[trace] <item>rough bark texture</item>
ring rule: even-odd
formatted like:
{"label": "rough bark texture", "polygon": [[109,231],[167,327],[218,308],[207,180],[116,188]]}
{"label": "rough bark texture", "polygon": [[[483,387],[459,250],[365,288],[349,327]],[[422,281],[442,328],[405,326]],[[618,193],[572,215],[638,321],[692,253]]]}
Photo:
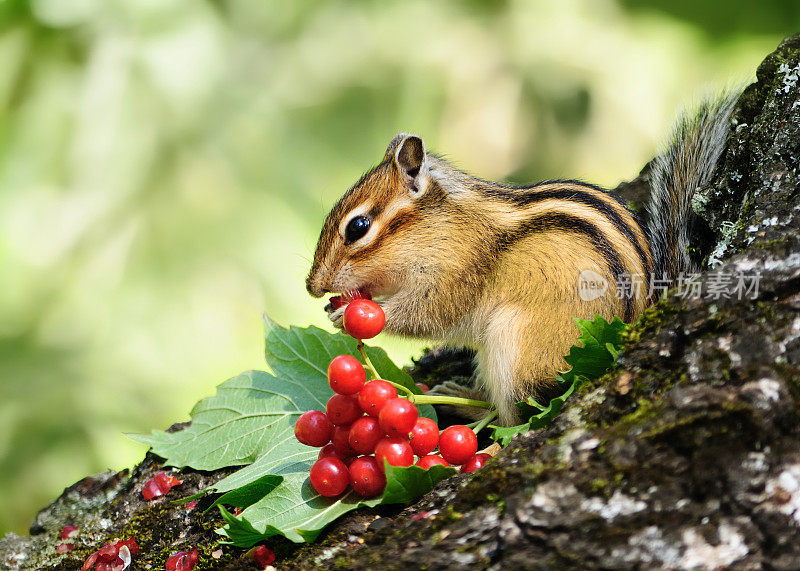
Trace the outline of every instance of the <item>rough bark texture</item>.
{"label": "rough bark texture", "polygon": [[[448,569],[715,567],[800,569],[800,202],[800,36],[786,40],[758,69],[758,82],[746,89],[739,103],[726,154],[711,184],[701,189],[697,203],[705,242],[696,245],[715,262],[714,271],[730,274],[762,272],[756,297],[685,300],[673,292],[653,308],[630,331],[617,368],[575,396],[549,429],[517,438],[480,472],[448,479],[417,504],[402,510],[358,511],[336,523],[317,544],[298,547],[275,541],[280,568],[407,568]],[[239,551],[228,548],[215,560],[217,516],[178,508],[163,499],[147,504],[140,500],[141,482],[158,468],[151,455],[132,472],[97,476],[75,485],[35,519],[30,538],[11,535],[0,541],[0,564],[9,568],[74,569],[106,539],[134,535],[144,551],[133,567],[161,569],[168,554],[200,543],[203,569],[255,568]],[[430,382],[470,374],[470,357],[466,353],[430,352],[416,366],[415,375]],[[66,523],[77,523],[84,531],[71,555],[53,557],[57,531]],[[186,471],[186,496],[223,476]],[[642,189],[641,179],[619,190]]]}

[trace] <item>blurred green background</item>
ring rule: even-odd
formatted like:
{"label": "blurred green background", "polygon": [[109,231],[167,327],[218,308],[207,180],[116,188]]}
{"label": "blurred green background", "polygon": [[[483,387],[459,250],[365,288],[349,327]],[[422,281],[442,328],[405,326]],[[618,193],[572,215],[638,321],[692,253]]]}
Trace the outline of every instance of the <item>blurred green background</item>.
{"label": "blurred green background", "polygon": [[[186,418],[191,406],[223,380],[243,370],[262,367],[262,311],[285,323],[326,325],[321,302],[307,297],[303,281],[323,216],[336,198],[367,168],[379,160],[391,136],[403,130],[422,134],[429,145],[480,176],[525,181],[558,177],[581,178],[609,186],[634,176],[663,139],[676,110],[715,88],[752,79],[759,61],[800,24],[799,2],[553,0],[480,2],[410,0],[402,2],[218,0],[0,0],[0,532],[25,530],[36,512],[70,483],[90,473],[133,465],[145,451],[122,433],[149,431]],[[405,363],[421,344],[382,339],[394,357]]]}

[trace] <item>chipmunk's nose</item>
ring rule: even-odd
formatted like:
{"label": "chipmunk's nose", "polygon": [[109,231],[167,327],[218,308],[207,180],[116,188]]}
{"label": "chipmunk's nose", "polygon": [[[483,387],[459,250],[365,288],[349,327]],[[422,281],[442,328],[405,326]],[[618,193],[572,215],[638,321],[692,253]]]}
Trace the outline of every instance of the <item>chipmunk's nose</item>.
{"label": "chipmunk's nose", "polygon": [[314,297],[319,298],[330,292],[330,290],[322,284],[322,280],[313,272],[309,274],[306,280],[306,288],[309,294]]}

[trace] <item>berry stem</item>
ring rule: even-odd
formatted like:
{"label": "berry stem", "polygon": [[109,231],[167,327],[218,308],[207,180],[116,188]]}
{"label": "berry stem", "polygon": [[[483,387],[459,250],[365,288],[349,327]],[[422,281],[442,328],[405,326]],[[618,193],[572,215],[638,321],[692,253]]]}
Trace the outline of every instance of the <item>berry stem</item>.
{"label": "berry stem", "polygon": [[473,427],[473,431],[476,435],[488,425],[498,414],[497,410],[493,410],[482,419]]}
{"label": "berry stem", "polygon": [[413,397],[409,397],[409,399],[416,404],[443,404],[461,406],[468,406],[487,409],[493,409],[493,405],[489,402],[472,399],[457,397],[434,395],[420,395],[414,394]]}
{"label": "berry stem", "polygon": [[[389,381],[388,382],[396,388],[405,392],[409,401],[415,404],[438,404],[447,405],[468,406],[489,409],[493,408],[493,404],[483,401],[458,397],[452,397],[440,395],[425,395],[413,393],[410,389],[400,384]],[[489,420],[490,422],[496,415],[496,411]]]}
{"label": "berry stem", "polygon": [[[485,401],[456,397],[433,395],[425,395],[415,394],[406,386],[386,380],[396,388],[406,393],[408,399],[415,404],[440,404],[462,406],[469,406],[479,408],[490,409],[494,408],[492,404]],[[374,379],[381,379],[367,354],[362,340],[358,340],[357,348],[363,359],[367,370],[369,371]],[[487,423],[493,419],[496,414],[496,410],[493,416],[489,415]]]}
{"label": "berry stem", "polygon": [[531,398],[525,401],[526,404],[533,407],[541,412],[545,411],[547,407],[540,404]]}
{"label": "berry stem", "polygon": [[408,388],[403,385],[386,380],[389,383],[397,389],[398,389],[406,393],[407,396],[413,403],[414,401],[413,397],[417,396]]}
{"label": "berry stem", "polygon": [[364,345],[363,340],[358,340],[357,348],[363,359],[366,367],[368,371],[373,375],[373,379],[381,379],[377,372],[367,354]]}

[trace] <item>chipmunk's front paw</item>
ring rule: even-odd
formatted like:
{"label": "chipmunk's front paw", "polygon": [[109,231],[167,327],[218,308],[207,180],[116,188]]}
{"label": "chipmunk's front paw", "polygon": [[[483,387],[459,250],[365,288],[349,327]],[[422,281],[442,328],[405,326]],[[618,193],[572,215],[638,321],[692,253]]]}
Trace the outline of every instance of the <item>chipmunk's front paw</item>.
{"label": "chipmunk's front paw", "polygon": [[427,395],[433,395],[464,398],[473,398],[474,389],[454,381],[445,381],[431,388]]}
{"label": "chipmunk's front paw", "polygon": [[445,381],[433,387],[427,394],[432,395],[447,396],[479,400],[484,400],[485,396],[482,391],[464,385],[454,381]]}
{"label": "chipmunk's front paw", "polygon": [[328,317],[336,328],[343,329],[343,321],[344,311],[346,306],[344,306],[334,309],[332,304],[329,304],[324,307],[328,314]]}

